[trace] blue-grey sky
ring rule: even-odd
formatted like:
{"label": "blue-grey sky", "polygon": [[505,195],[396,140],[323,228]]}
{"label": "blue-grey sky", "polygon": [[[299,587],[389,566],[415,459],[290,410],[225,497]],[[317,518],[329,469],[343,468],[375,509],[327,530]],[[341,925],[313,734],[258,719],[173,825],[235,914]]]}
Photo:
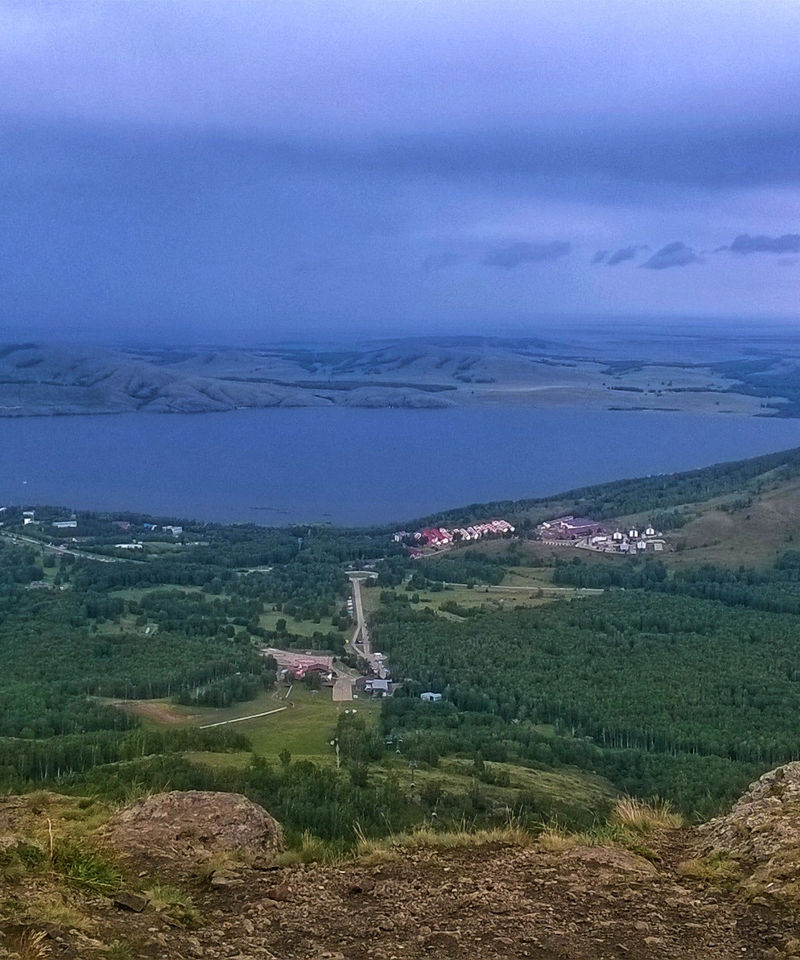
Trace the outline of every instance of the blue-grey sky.
{"label": "blue-grey sky", "polygon": [[163,0],[0,1],[0,329],[64,336],[93,335],[252,339],[353,333],[360,336],[447,331],[519,331],[553,317],[633,316],[796,317],[800,269],[800,2],[793,0]]}

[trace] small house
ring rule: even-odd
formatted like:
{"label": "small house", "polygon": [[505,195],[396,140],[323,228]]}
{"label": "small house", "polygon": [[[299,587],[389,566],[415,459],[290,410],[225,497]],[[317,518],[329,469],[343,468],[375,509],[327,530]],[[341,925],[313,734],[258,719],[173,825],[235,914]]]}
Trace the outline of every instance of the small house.
{"label": "small house", "polygon": [[433,703],[442,701],[442,693],[428,692],[424,692],[420,695],[420,699],[425,702],[429,702]]}
{"label": "small house", "polygon": [[369,693],[374,697],[387,697],[390,693],[389,679],[369,678],[365,681],[364,689],[365,693]]}

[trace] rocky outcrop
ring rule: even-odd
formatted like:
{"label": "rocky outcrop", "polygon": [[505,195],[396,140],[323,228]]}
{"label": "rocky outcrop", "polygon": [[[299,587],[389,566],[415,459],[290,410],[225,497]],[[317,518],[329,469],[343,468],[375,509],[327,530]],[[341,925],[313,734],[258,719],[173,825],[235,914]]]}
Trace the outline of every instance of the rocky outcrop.
{"label": "rocky outcrop", "polygon": [[103,829],[103,837],[108,846],[119,854],[140,861],[192,871],[220,854],[241,855],[253,860],[269,858],[284,848],[281,826],[261,807],[239,794],[196,791],[181,792],[175,791],[135,801],[112,817]]}
{"label": "rocky outcrop", "polygon": [[743,881],[750,889],[782,894],[796,898],[800,897],[800,762],[793,762],[770,771],[752,784],[727,815],[712,820],[697,829],[697,854],[707,857],[728,857],[738,863]]}

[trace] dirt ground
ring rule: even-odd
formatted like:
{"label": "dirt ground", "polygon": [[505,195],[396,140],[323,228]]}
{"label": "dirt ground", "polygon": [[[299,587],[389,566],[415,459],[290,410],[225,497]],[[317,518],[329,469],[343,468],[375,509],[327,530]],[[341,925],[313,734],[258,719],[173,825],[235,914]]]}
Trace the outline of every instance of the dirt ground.
{"label": "dirt ground", "polygon": [[[235,794],[192,792],[153,795],[117,810],[99,800],[42,793],[0,799],[0,960],[192,960],[424,960],[676,960],[800,960],[800,899],[795,878],[800,871],[800,761],[771,771],[753,784],[728,815],[701,827],[660,826],[645,834],[628,831],[622,843],[602,845],[551,831],[539,838],[508,830],[482,835],[413,835],[405,841],[372,846],[360,859],[328,865],[295,863],[297,852],[282,852],[281,828],[262,808]],[[102,879],[88,854],[111,858],[118,873],[113,887],[89,886],[85,879]],[[64,841],[80,854],[62,862],[56,857]]]}
{"label": "dirt ground", "polygon": [[[395,860],[369,867],[359,864],[340,866],[300,865],[273,870],[238,869],[219,874],[217,888],[206,880],[185,881],[201,916],[200,926],[192,930],[149,908],[135,914],[97,896],[91,905],[93,930],[82,933],[53,926],[41,957],[83,958],[104,956],[93,944],[130,943],[130,957],[170,960],[189,958],[235,958],[241,960],[393,960],[435,957],[445,960],[617,960],[734,960],[800,956],[800,928],[793,917],[776,913],[767,901],[743,902],[718,889],[685,879],[676,868],[687,842],[684,833],[663,836],[655,862],[617,848],[579,847],[557,851],[494,845],[446,851],[428,850],[405,851]],[[6,924],[10,943],[15,932]]]}

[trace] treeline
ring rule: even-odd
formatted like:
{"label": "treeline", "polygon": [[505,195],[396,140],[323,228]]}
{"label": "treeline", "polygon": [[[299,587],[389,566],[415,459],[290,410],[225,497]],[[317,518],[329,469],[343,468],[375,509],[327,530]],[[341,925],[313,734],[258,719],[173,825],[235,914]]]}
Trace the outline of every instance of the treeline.
{"label": "treeline", "polygon": [[44,576],[44,571],[33,549],[28,547],[21,547],[4,542],[0,538],[0,594],[40,579]]}
{"label": "treeline", "polygon": [[[778,453],[715,465],[695,470],[651,477],[628,479],[573,489],[550,497],[477,503],[435,514],[414,522],[417,527],[440,523],[463,523],[487,516],[507,516],[530,513],[532,522],[552,516],[554,511],[580,513],[600,519],[643,513],[658,517],[660,512],[686,504],[700,502],[733,493],[756,492],[768,482],[784,481],[800,475],[800,447]],[[660,529],[669,527],[662,516]]]}
{"label": "treeline", "polygon": [[181,690],[201,688],[238,675],[263,676],[268,669],[245,632],[218,630],[216,621],[210,625],[214,632],[157,631],[95,631],[95,624],[87,619],[84,600],[74,591],[20,591],[0,598],[0,730],[5,736],[44,737],[105,727],[117,729],[126,722],[120,712],[98,706],[86,697],[137,699],[176,696]]}
{"label": "treeline", "polygon": [[106,730],[40,740],[0,739],[0,786],[9,789],[18,789],[37,784],[60,782],[68,783],[75,777],[102,765],[156,755],[178,754],[192,750],[196,751],[211,750],[218,752],[249,750],[249,743],[243,735],[230,730],[187,728],[164,731],[138,729],[129,733]]}
{"label": "treeline", "polygon": [[669,569],[661,559],[619,563],[587,563],[579,557],[569,561],[557,560],[553,573],[554,584],[584,587],[639,589],[719,601],[727,605],[786,614],[800,614],[800,552],[790,551],[783,555],[773,567],[758,569],[741,567],[734,569],[707,564]]}
{"label": "treeline", "polygon": [[288,615],[317,622],[323,617],[333,615],[349,594],[349,580],[340,564],[320,561],[311,556],[301,555],[285,565],[276,567],[265,573],[255,572],[238,579],[232,589],[238,594],[260,598],[260,602],[269,604]]}
{"label": "treeline", "polygon": [[[402,742],[403,754],[436,770],[444,757],[460,757],[486,763],[511,763],[536,769],[577,768],[606,778],[621,791],[634,795],[667,797],[689,816],[704,820],[730,806],[762,769],[759,765],[720,757],[688,753],[658,754],[639,749],[607,748],[581,737],[573,737],[569,731],[559,734],[531,721],[509,723],[496,713],[460,710],[448,701],[432,704],[423,703],[415,696],[417,688],[411,685],[382,704],[382,730],[391,743]],[[565,797],[554,812],[561,817],[566,811],[577,823],[586,812],[570,807]],[[552,811],[539,807],[544,819]]]}

